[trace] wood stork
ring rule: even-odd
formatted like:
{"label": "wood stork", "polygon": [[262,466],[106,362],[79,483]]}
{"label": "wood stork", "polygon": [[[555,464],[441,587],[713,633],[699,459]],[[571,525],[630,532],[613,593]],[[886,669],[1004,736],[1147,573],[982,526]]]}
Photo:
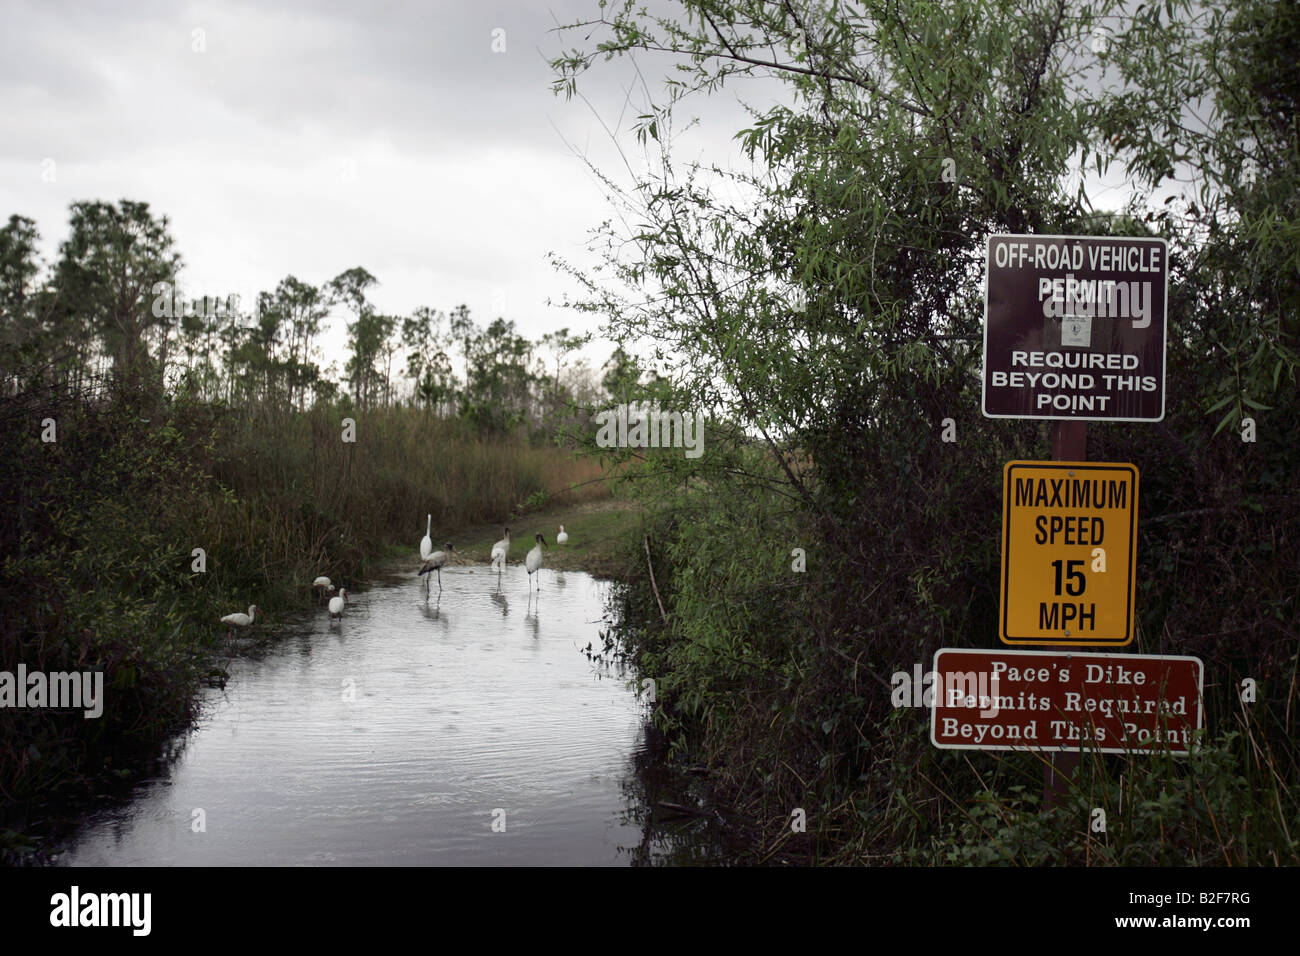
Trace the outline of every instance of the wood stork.
{"label": "wood stork", "polygon": [[336,615],[341,619],[344,608],[348,605],[347,592],[345,588],[340,588],[338,595],[330,600],[329,605],[329,616],[332,621]]}
{"label": "wood stork", "polygon": [[[542,564],[543,553],[542,546],[546,543],[542,534],[537,532],[535,539],[537,543],[528,553],[525,560],[526,569],[529,575],[530,587],[531,589],[531,578],[533,574],[539,570]],[[540,576],[539,578],[538,588],[540,591]]]}
{"label": "wood stork", "polygon": [[312,583],[312,587],[319,590],[318,599],[323,599],[325,594],[334,590],[334,586],[329,578],[325,576],[318,576]]}
{"label": "wood stork", "polygon": [[430,535],[431,529],[431,514],[427,515],[426,533],[420,543],[420,554],[422,560],[428,560],[432,553],[433,547]]}
{"label": "wood stork", "polygon": [[252,624],[259,609],[255,605],[250,607],[247,614],[239,612],[234,613],[224,616],[219,620],[229,626],[229,634],[232,635],[236,627],[242,628]]}
{"label": "wood stork", "polygon": [[503,569],[505,565],[510,545],[510,531],[507,526],[504,530],[504,538],[493,544],[491,552],[491,565],[500,573]]}
{"label": "wood stork", "polygon": [[556,537],[556,541],[558,545],[562,545],[567,544],[568,536],[564,529],[564,527],[561,523],[558,535]]}
{"label": "wood stork", "polygon": [[419,571],[419,575],[425,575],[432,571],[436,571],[438,576],[439,585],[441,591],[440,574],[440,569],[448,560],[451,553],[454,553],[454,546],[450,543],[446,543],[444,551],[434,552],[427,557]]}

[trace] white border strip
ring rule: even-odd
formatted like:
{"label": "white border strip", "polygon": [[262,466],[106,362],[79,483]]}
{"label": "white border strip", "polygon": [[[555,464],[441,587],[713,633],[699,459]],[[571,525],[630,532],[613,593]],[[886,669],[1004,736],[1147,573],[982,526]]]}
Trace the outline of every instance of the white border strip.
{"label": "white border strip", "polygon": [[[1117,653],[1077,653],[1067,649],[1059,651],[1033,651],[972,648],[941,648],[935,651],[931,670],[938,676],[940,656],[946,653],[977,654],[1005,656],[1020,656],[1125,659],[1191,661],[1197,665],[1197,724],[1195,730],[1203,730],[1204,714],[1204,665],[1199,657],[1178,655],[1141,655]],[[1109,753],[1114,754],[1187,756],[1189,752],[1160,747],[1147,749],[1094,747],[1026,746],[974,744],[941,744],[937,742],[937,714],[939,706],[930,706],[930,742],[935,748],[950,750],[998,750],[1082,753]]]}
{"label": "white border strip", "polygon": [[[981,357],[981,410],[984,417],[992,419],[1009,419],[1153,423],[1163,421],[1166,413],[1167,394],[1168,306],[1168,290],[1169,272],[1168,241],[1162,237],[1110,236],[1078,236],[1023,234],[991,234],[985,239],[983,349]],[[1165,290],[1162,314],[1162,347],[1160,377],[1161,409],[1158,418],[1135,418],[1075,415],[1071,416],[1014,414],[1010,415],[992,414],[987,411],[987,381],[989,277],[989,263],[992,242],[996,239],[1022,239],[1047,239],[1156,242],[1161,244],[1164,250],[1164,268]]]}

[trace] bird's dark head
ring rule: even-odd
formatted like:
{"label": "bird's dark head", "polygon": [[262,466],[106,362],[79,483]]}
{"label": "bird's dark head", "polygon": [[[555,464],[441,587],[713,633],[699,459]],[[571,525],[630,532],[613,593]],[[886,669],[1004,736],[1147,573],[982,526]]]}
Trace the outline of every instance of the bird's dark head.
{"label": "bird's dark head", "polygon": [[537,533],[535,536],[536,541],[542,544],[546,544],[545,538],[541,533]]}
{"label": "bird's dark head", "polygon": [[445,544],[445,550],[448,552],[454,552],[455,550],[454,546],[450,543]]}

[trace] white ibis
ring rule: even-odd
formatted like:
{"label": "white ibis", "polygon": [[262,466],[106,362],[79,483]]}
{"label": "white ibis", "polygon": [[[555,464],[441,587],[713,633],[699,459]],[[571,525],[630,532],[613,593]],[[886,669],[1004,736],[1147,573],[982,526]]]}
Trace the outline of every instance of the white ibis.
{"label": "white ibis", "polygon": [[564,525],[560,525],[560,529],[556,539],[557,544],[562,545],[567,544],[568,536],[564,529]]}
{"label": "white ibis", "polygon": [[334,590],[334,586],[329,578],[325,576],[318,576],[312,583],[313,588],[320,590],[319,598],[323,599],[325,594]]}
{"label": "white ibis", "polygon": [[347,596],[347,592],[345,588],[340,588],[338,596],[332,598],[329,603],[329,616],[332,621],[336,615],[341,619],[344,609],[348,603]]}
{"label": "white ibis", "polygon": [[427,557],[419,571],[419,575],[425,575],[432,571],[436,571],[438,576],[439,585],[441,591],[440,574],[440,569],[448,560],[450,555],[455,550],[453,544],[447,543],[444,551],[434,552]]}
{"label": "white ibis", "polygon": [[250,607],[247,614],[240,612],[233,613],[222,617],[220,621],[230,626],[229,634],[233,634],[234,628],[238,627],[242,628],[252,624],[259,609],[255,605]]}
{"label": "white ibis", "polygon": [[[535,539],[537,543],[528,553],[525,560],[525,566],[529,575],[530,587],[531,588],[531,576],[541,568],[543,555],[542,546],[546,543],[542,534],[537,532]],[[540,591],[540,576],[538,587]]]}
{"label": "white ibis", "polygon": [[427,560],[431,556],[433,547],[430,535],[431,529],[431,513],[427,517],[426,533],[420,543],[420,553],[422,560]]}
{"label": "white ibis", "polygon": [[510,532],[508,526],[504,530],[504,537],[492,546],[491,555],[491,564],[500,573],[505,565],[510,545]]}

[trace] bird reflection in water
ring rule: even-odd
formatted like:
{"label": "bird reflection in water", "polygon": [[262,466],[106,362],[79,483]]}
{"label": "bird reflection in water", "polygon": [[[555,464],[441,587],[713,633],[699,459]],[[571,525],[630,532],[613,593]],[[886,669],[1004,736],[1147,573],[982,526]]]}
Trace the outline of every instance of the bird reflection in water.
{"label": "bird reflection in water", "polygon": [[528,626],[534,640],[540,639],[539,626],[539,617],[540,599],[535,599],[530,596],[529,606],[525,616],[525,621]]}

